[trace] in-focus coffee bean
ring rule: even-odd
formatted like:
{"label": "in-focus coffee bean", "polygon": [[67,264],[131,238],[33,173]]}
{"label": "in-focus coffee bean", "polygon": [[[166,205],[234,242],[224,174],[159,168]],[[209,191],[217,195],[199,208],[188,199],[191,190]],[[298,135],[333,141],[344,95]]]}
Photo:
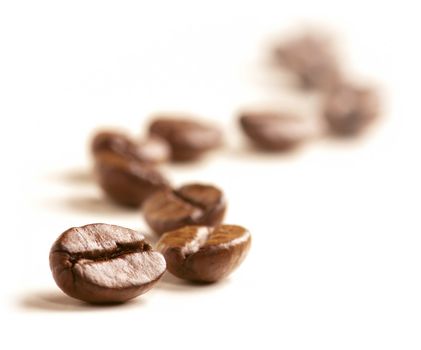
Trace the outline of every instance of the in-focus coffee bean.
{"label": "in-focus coffee bean", "polygon": [[316,125],[308,120],[294,115],[272,111],[250,111],[241,113],[239,120],[240,125],[244,132],[255,145],[265,150],[280,151],[290,150],[315,136],[317,132]]}
{"label": "in-focus coffee bean", "polygon": [[327,89],[337,84],[341,79],[342,74],[333,48],[329,39],[322,35],[308,34],[295,37],[279,45],[275,51],[275,57],[281,66],[287,69],[297,77],[302,87],[307,88]]}
{"label": "in-focus coffee bean", "polygon": [[166,264],[162,254],[153,250],[150,244],[146,242],[144,236],[138,232],[119,226],[104,224],[91,224],[85,226],[71,228],[60,235],[51,248],[49,259],[51,271],[58,286],[69,296],[91,303],[104,303],[123,302],[146,292],[153,287],[166,270]]}
{"label": "in-focus coffee bean", "polygon": [[108,197],[117,203],[127,206],[137,207],[141,205],[148,196],[157,191],[167,188],[169,184],[168,180],[153,166],[136,161],[128,161],[117,156],[111,153],[103,153],[96,157],[95,170],[96,177],[100,186]]}
{"label": "in-focus coffee bean", "polygon": [[378,117],[380,104],[379,97],[375,90],[368,88],[342,84],[331,90],[326,99],[323,113],[330,131],[334,134],[342,136],[352,136],[358,134],[364,130]]}
{"label": "in-focus coffee bean", "polygon": [[149,226],[158,234],[188,225],[199,225],[214,226],[222,223],[226,208],[226,201],[223,192],[214,186],[201,184],[189,184],[174,190],[167,189],[156,192],[146,199],[142,208],[144,217]]}
{"label": "in-focus coffee bean", "polygon": [[164,139],[170,144],[172,157],[173,161],[190,161],[200,158],[204,153],[221,145],[222,141],[222,132],[215,126],[184,117],[176,119],[174,118],[160,117],[153,120],[150,125],[149,130],[151,135],[156,135]]}
{"label": "in-focus coffee bean", "polygon": [[124,159],[138,161],[144,163],[156,164],[169,160],[170,156],[170,147],[166,141],[158,137],[152,137],[136,142],[123,133],[122,132],[108,131],[99,131],[94,137],[92,141],[91,147],[94,158],[105,153],[111,153],[116,157],[120,157]]}
{"label": "in-focus coffee bean", "polygon": [[235,268],[239,266],[246,256],[251,244],[251,235],[246,229],[240,226],[228,225],[222,225],[214,228],[203,226],[188,226],[164,234],[157,244],[157,248],[164,256],[167,263],[167,268],[169,272],[178,277],[183,279],[200,282],[215,282],[229,275]]}

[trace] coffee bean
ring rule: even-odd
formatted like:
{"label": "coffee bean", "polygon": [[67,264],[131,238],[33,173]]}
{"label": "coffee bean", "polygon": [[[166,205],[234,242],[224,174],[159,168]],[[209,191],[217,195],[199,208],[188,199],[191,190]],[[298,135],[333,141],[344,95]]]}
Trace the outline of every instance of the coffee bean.
{"label": "coffee bean", "polygon": [[379,113],[379,98],[375,91],[368,88],[351,86],[343,84],[331,90],[326,99],[324,110],[324,115],[330,130],[333,134],[345,136],[352,136],[360,133],[375,120]]}
{"label": "coffee bean", "polygon": [[153,287],[163,274],[166,268],[165,260],[161,254],[153,250],[150,244],[146,242],[143,235],[130,229],[118,226],[105,224],[91,224],[86,226],[70,228],[58,237],[51,249],[49,258],[51,271],[58,286],[69,296],[91,303],[104,303],[123,302],[146,292]]}
{"label": "coffee bean", "polygon": [[212,125],[185,118],[174,119],[163,117],[161,118],[156,118],[150,125],[149,130],[151,135],[156,135],[165,139],[170,144],[172,153],[172,159],[175,161],[190,161],[200,158],[204,153],[221,145],[222,139],[222,134],[219,129]]}
{"label": "coffee bean", "polygon": [[167,263],[167,268],[169,272],[178,277],[183,279],[200,282],[215,282],[229,275],[243,261],[247,254],[251,244],[251,234],[244,228],[239,226],[229,225],[222,225],[214,228],[203,226],[187,226],[177,230],[169,232],[163,235],[157,244],[157,248],[164,256]]}
{"label": "coffee bean", "polygon": [[176,190],[165,190],[157,191],[146,200],[142,208],[145,220],[154,231],[159,234],[188,225],[201,225],[214,226],[222,223],[226,208],[226,203],[224,195],[222,191],[213,186],[200,184],[190,184],[181,187]]}
{"label": "coffee bean", "polygon": [[307,88],[327,89],[337,84],[341,79],[341,72],[332,46],[328,39],[321,35],[312,34],[308,35],[298,36],[287,41],[278,46],[275,51],[275,57],[281,66],[287,69],[297,77],[302,87]]}
{"label": "coffee bean", "polygon": [[91,150],[94,155],[103,151],[110,151],[116,153],[121,153],[125,155],[128,153],[131,155],[131,142],[125,134],[121,132],[109,131],[104,130],[96,133],[93,138],[91,144]]}
{"label": "coffee bean", "polygon": [[317,131],[316,127],[309,120],[289,114],[270,111],[265,111],[255,112],[245,112],[240,115],[239,121],[242,128],[245,133],[255,145],[263,149],[275,151],[282,151],[289,150],[297,146],[306,141],[315,135]]}
{"label": "coffee bean", "polygon": [[170,149],[168,144],[163,139],[156,137],[151,137],[139,142],[135,142],[126,135],[124,133],[111,131],[101,131],[95,135],[92,141],[92,152],[95,157],[104,153],[104,152],[111,153],[116,157],[120,157],[129,160],[133,160],[141,162],[154,164],[163,162],[168,160],[170,156]]}
{"label": "coffee bean", "polygon": [[107,195],[110,198],[116,202],[123,205],[136,207],[141,205],[146,198],[156,191],[167,188],[169,184],[165,177],[153,166],[134,161],[128,161],[112,154],[108,153],[103,153],[96,158],[95,171],[96,177],[100,186]]}

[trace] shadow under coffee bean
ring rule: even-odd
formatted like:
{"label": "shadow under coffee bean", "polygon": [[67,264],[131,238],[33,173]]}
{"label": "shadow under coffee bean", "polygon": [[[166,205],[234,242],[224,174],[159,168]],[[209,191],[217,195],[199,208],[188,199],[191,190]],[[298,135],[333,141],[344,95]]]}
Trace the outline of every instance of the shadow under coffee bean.
{"label": "shadow under coffee bean", "polygon": [[145,241],[144,236],[138,232],[124,227],[104,224],[92,224],[73,228],[64,232],[53,245],[50,252],[50,267],[54,278],[58,286],[71,297],[92,303],[116,303],[126,301],[146,292],[153,287],[163,274],[166,268],[165,260],[159,252],[154,251],[149,243]]}

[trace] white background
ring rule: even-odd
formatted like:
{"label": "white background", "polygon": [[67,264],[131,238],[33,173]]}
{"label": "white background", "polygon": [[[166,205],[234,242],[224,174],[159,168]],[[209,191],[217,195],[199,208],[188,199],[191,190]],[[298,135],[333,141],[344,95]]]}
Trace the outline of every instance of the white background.
{"label": "white background", "polygon": [[[189,348],[342,349],[421,349],[420,221],[420,102],[421,22],[415,1],[221,1],[2,1],[0,7],[1,219],[1,348],[118,348]],[[230,202],[226,222],[247,226],[253,234],[253,248],[243,265],[228,280],[207,287],[189,286],[169,276],[148,293],[120,307],[92,307],[68,298],[56,287],[48,267],[48,250],[57,236],[68,227],[95,222],[107,222],[148,231],[138,212],[121,209],[105,202],[90,177],[90,161],[85,148],[93,128],[103,125],[117,125],[140,135],[150,114],[159,111],[188,111],[220,123],[226,129],[227,147],[200,163],[187,166],[164,166],[175,185],[190,181],[213,182],[224,189]],[[313,96],[288,97],[288,91],[265,67],[265,56],[272,40],[305,23],[321,24],[337,33],[339,44],[353,77],[361,76],[382,85],[385,109],[382,121],[359,141],[342,142],[325,139],[312,143],[293,155],[263,155],[247,150],[235,124],[235,112],[243,106],[265,103],[311,113],[317,103]]]}

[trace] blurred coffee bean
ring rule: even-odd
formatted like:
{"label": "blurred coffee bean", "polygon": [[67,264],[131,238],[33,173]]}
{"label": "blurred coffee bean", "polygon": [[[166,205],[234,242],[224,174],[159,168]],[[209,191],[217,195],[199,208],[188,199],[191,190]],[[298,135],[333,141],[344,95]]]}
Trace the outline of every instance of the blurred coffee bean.
{"label": "blurred coffee bean", "polygon": [[332,46],[330,41],[326,38],[320,35],[311,35],[307,35],[299,36],[291,39],[280,45],[275,49],[275,57],[280,65],[287,69],[297,77],[302,87],[307,88],[326,89],[337,84],[341,79],[341,71]]}
{"label": "blurred coffee bean", "polygon": [[326,98],[323,112],[329,128],[333,134],[345,136],[352,136],[360,133],[375,120],[379,113],[380,102],[379,97],[376,91],[369,88],[359,87],[342,84],[331,90]]}
{"label": "blurred coffee bean", "polygon": [[182,118],[173,119],[173,118],[161,117],[153,120],[150,125],[149,130],[151,135],[156,135],[166,140],[171,146],[172,159],[175,161],[191,161],[200,158],[204,153],[221,145],[222,141],[222,132],[216,127],[210,124],[206,124],[192,119]]}
{"label": "blurred coffee bean", "polygon": [[222,223],[226,208],[226,201],[224,195],[221,190],[211,185],[195,184],[190,184],[181,187],[176,190],[167,189],[156,192],[145,201],[142,208],[145,220],[154,231],[159,234],[188,225],[201,225],[214,226]]}
{"label": "blurred coffee bean", "polygon": [[122,132],[106,131],[101,131],[95,135],[92,141],[92,153],[96,156],[105,152],[112,152],[116,157],[118,156],[128,160],[132,160],[154,164],[166,161],[170,158],[170,147],[164,140],[158,137],[151,137],[139,142],[135,142]]}
{"label": "blurred coffee bean", "polygon": [[110,152],[104,152],[96,156],[95,169],[95,173],[100,186],[109,198],[122,205],[136,207],[141,205],[146,198],[156,191],[167,188],[169,184],[167,180],[156,168],[151,165],[131,160],[124,159]]}
{"label": "blurred coffee bean", "polygon": [[103,151],[111,151],[115,153],[131,154],[132,149],[132,144],[128,138],[124,133],[108,130],[103,130],[96,133],[92,139],[91,146],[92,153],[95,155]]}
{"label": "blurred coffee bean", "polygon": [[164,255],[167,265],[168,271],[177,277],[188,280],[200,282],[214,282],[228,276],[235,268],[239,266],[246,256],[249,250],[251,243],[251,234],[244,228],[239,226],[229,225],[222,225],[214,228],[203,226],[188,226],[164,234],[157,244],[157,249]]}
{"label": "blurred coffee bean", "polygon": [[137,148],[138,150],[139,160],[143,161],[143,162],[156,164],[168,161],[171,157],[171,149],[169,144],[163,139],[159,137],[155,136],[149,136],[149,137],[139,142]]}
{"label": "blurred coffee bean", "polygon": [[250,111],[241,113],[239,120],[240,125],[245,133],[256,146],[269,151],[287,151],[301,144],[311,138],[316,134],[316,129],[315,124],[308,120],[294,115],[272,111]]}
{"label": "blurred coffee bean", "polygon": [[146,292],[153,287],[166,270],[166,264],[163,256],[158,252],[154,251],[149,243],[145,241],[144,236],[138,232],[119,226],[103,224],[92,224],[79,227],[74,227],[62,233],[52,246],[49,257],[52,274],[58,286],[69,296],[91,303],[106,303],[123,302]]}

